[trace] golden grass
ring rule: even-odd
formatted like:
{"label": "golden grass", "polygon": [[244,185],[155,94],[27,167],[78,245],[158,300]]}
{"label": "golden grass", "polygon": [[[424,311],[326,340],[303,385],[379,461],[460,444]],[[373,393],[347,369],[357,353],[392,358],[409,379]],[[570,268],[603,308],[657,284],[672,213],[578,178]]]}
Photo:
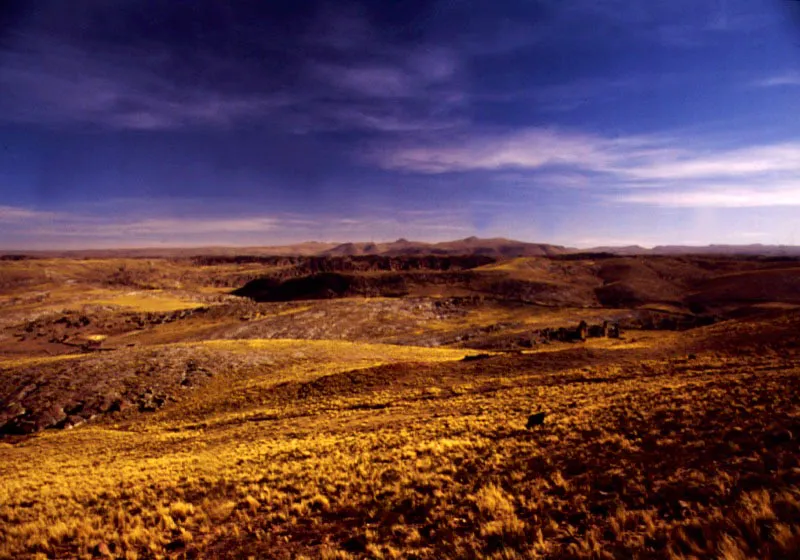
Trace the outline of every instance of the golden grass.
{"label": "golden grass", "polygon": [[[460,362],[472,350],[296,338],[225,339],[163,344],[168,338],[222,336],[214,330],[264,321],[313,322],[360,320],[365,325],[352,336],[388,339],[404,331],[381,328],[393,321],[422,337],[503,323],[505,333],[602,320],[611,310],[484,306],[446,313],[421,307],[393,307],[393,300],[361,298],[343,302],[316,302],[247,308],[247,317],[200,318],[155,326],[141,335],[111,336],[105,342],[136,340],[140,346],[107,353],[5,359],[0,369],[28,368],[63,360],[77,363],[19,373],[38,390],[89,372],[99,380],[133,372],[154,383],[167,371],[177,398],[158,412],[110,414],[68,431],[46,431],[27,439],[0,442],[0,558],[341,558],[528,558],[610,559],[615,558],[790,558],[800,547],[800,460],[796,449],[800,422],[800,360],[796,352],[774,350],[688,353],[704,333],[625,333],[624,340],[592,339],[581,345],[551,344],[527,353]],[[42,311],[46,306],[89,301],[143,311],[164,311],[193,302],[171,291],[181,268],[173,263],[113,260],[11,264],[4,274],[52,289],[50,297],[10,307],[14,312]],[[496,270],[529,278],[569,264],[546,264],[532,258],[494,265]],[[187,389],[177,384],[188,361],[215,374]],[[231,276],[260,272],[261,266],[211,267]],[[524,428],[529,413],[546,412],[546,425],[531,431]],[[708,329],[716,337],[739,332],[727,324]],[[111,274],[125,289],[101,282]],[[65,379],[37,378],[52,370]],[[320,330],[315,336],[336,336],[339,332]],[[422,312],[445,319],[419,320]],[[736,327],[746,334],[752,325],[742,322]]]}
{"label": "golden grass", "polygon": [[331,357],[339,358],[345,356],[351,357],[354,355],[373,359],[377,356],[388,356],[403,361],[407,361],[416,359],[431,360],[441,359],[446,360],[458,359],[465,355],[465,350],[461,349],[417,347],[388,344],[355,342],[340,340],[278,339],[236,339],[232,340],[210,340],[197,343],[175,343],[176,346],[192,346],[198,344],[205,346],[236,352],[249,352],[255,350],[265,350],[285,352],[291,351],[321,353]]}
{"label": "golden grass", "polygon": [[543,260],[529,257],[519,257],[485,265],[476,268],[475,270],[486,271],[512,271],[529,270],[536,267],[537,262],[541,262]]}
{"label": "golden grass", "polygon": [[[189,549],[208,559],[237,551],[243,557],[392,557],[603,558],[626,556],[783,557],[800,544],[797,521],[800,514],[799,466],[787,444],[764,451],[762,442],[798,414],[793,398],[798,369],[751,374],[758,364],[699,357],[693,364],[650,359],[639,364],[634,378],[628,366],[592,365],[546,377],[535,371],[509,371],[498,377],[461,378],[459,388],[433,377],[427,386],[394,384],[378,395],[355,392],[352,397],[316,397],[307,403],[276,403],[271,415],[240,415],[238,422],[213,422],[238,414],[233,410],[210,414],[202,426],[183,426],[165,410],[147,425],[93,426],[43,434],[20,445],[2,446],[0,501],[0,557],[90,557],[101,543],[125,558],[165,557]],[[327,357],[331,363],[319,363],[326,372],[343,368],[377,350],[443,359],[455,357],[455,351],[391,348],[326,341],[216,341],[203,344],[227,351]],[[777,471],[757,475],[765,489],[737,492],[737,481],[752,457],[777,462]],[[537,432],[523,430],[526,414],[535,408],[549,412],[548,424]],[[743,403],[770,402],[769,416],[737,417],[736,407]],[[713,446],[726,463],[704,462],[705,451]],[[597,383],[567,382],[576,376],[600,379]],[[358,408],[378,402],[389,403],[385,409]],[[677,421],[687,430],[663,430]],[[766,540],[758,526],[772,527]],[[328,535],[329,539],[309,540],[309,535]]]}
{"label": "golden grass", "polygon": [[600,324],[603,320],[628,311],[605,308],[588,309],[584,308],[560,308],[529,306],[504,307],[487,304],[483,306],[465,309],[462,314],[437,320],[425,321],[423,329],[419,329],[419,333],[430,331],[454,331],[460,329],[472,327],[485,327],[499,323],[506,324],[519,323],[518,331],[529,330],[533,328],[541,328],[563,326],[575,326],[582,320]]}
{"label": "golden grass", "polygon": [[166,416],[164,422],[158,424],[161,429],[167,424],[203,421],[207,423],[227,423],[248,417],[275,413],[274,407],[276,403],[271,392],[276,385],[288,383],[306,383],[320,378],[345,372],[354,372],[383,365],[409,362],[432,363],[460,360],[466,355],[474,353],[463,349],[431,348],[382,344],[359,343],[336,340],[263,339],[259,340],[214,340],[195,343],[178,343],[163,347],[185,350],[189,356],[198,349],[210,350],[223,362],[239,362],[240,374],[236,380],[226,379],[213,383],[206,389],[189,397]]}
{"label": "golden grass", "polygon": [[557,286],[571,284],[577,282],[589,282],[596,285],[598,281],[593,275],[592,270],[594,263],[590,261],[555,261],[540,257],[520,257],[500,261],[475,268],[475,271],[500,273],[508,278],[535,282]]}
{"label": "golden grass", "polygon": [[25,357],[21,358],[17,357],[0,357],[0,369],[23,367],[45,364],[54,362],[84,358],[88,355],[84,354],[60,354],[62,355],[35,357]]}
{"label": "golden grass", "polygon": [[91,335],[87,335],[85,336],[86,340],[88,340],[94,342],[101,342],[107,339],[108,337],[107,335],[101,334],[93,334]]}
{"label": "golden grass", "polygon": [[145,292],[132,292],[112,297],[97,299],[91,299],[81,302],[85,305],[107,305],[124,307],[143,312],[166,312],[201,307],[203,304],[196,301],[186,300],[162,294],[158,292],[153,293]]}
{"label": "golden grass", "polygon": [[282,316],[291,315],[304,312],[312,309],[312,306],[300,306],[280,311],[275,314],[278,316]]}

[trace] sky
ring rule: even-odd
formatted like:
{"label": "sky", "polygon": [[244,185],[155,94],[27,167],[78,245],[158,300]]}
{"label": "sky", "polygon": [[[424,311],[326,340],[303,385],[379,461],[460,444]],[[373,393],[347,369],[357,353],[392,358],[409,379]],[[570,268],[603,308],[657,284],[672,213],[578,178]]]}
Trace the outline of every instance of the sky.
{"label": "sky", "polygon": [[4,0],[0,5],[0,249],[57,249],[229,245],[276,245],[307,241],[451,240],[470,236],[497,237],[581,247],[611,245],[800,243],[800,2],[793,0],[505,0],[308,1],[302,0]]}

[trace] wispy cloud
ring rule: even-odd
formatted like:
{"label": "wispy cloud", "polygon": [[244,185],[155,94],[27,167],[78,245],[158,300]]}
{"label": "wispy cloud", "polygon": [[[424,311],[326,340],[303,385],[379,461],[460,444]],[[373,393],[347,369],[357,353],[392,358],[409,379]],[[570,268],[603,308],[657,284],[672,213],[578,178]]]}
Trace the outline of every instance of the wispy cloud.
{"label": "wispy cloud", "polygon": [[326,85],[331,86],[349,96],[373,98],[400,98],[417,97],[426,91],[430,94],[431,88],[449,85],[458,71],[459,61],[455,54],[443,48],[433,49],[415,49],[402,51],[384,48],[380,62],[365,60],[350,61],[346,64],[326,63],[312,63],[311,67],[312,73]]}
{"label": "wispy cloud", "polygon": [[55,42],[49,39],[34,38],[0,54],[0,86],[6,93],[1,104],[5,120],[25,122],[88,123],[116,128],[149,130],[175,128],[193,124],[222,126],[253,115],[263,115],[292,103],[285,95],[261,93],[226,93],[200,86],[193,88],[183,87],[171,80],[146,51],[109,51],[93,52],[84,45]]}
{"label": "wispy cloud", "polygon": [[166,217],[121,218],[105,217],[96,214],[44,211],[21,207],[0,206],[0,227],[25,225],[27,234],[36,234],[103,237],[119,239],[131,236],[140,237],[149,237],[225,233],[241,233],[268,232],[285,225],[312,224],[314,221],[290,219],[274,216],[253,216],[196,218]]}
{"label": "wispy cloud", "polygon": [[800,86],[800,71],[793,72],[788,72],[754,81],[752,85],[756,87],[769,88],[791,86]]}
{"label": "wispy cloud", "polygon": [[333,28],[352,29],[352,34],[344,36],[340,31],[309,35],[302,40],[321,49],[326,54],[306,60],[302,69],[304,82],[301,87],[308,100],[301,108],[302,116],[294,125],[297,130],[329,129],[342,130],[354,129],[387,132],[431,131],[457,127],[464,122],[463,111],[465,104],[463,59],[454,49],[434,42],[421,42],[412,46],[395,44],[390,41],[376,39],[374,30],[364,18],[356,14],[340,14],[333,19]]}
{"label": "wispy cloud", "polygon": [[[328,61],[313,61],[308,63],[308,78],[313,85],[308,85],[308,103],[302,106],[302,115],[293,125],[296,130],[368,130],[384,132],[433,131],[456,128],[464,123],[463,109],[466,101],[461,84],[462,79],[459,56],[447,49],[430,45],[420,48],[404,49],[383,45],[350,43],[346,43],[346,50],[338,52],[339,58],[347,59],[347,64]],[[363,58],[363,52],[370,52],[369,58]],[[331,47],[339,44],[338,39]]]}
{"label": "wispy cloud", "polygon": [[638,154],[635,147],[631,154],[609,169],[637,180],[652,181],[709,180],[725,178],[729,179],[764,178],[771,180],[778,178],[793,178],[800,179],[800,143],[789,142],[769,145],[751,146],[729,150],[718,150],[697,148],[696,150],[674,148],[655,152],[644,151]]}
{"label": "wispy cloud", "polygon": [[367,156],[384,168],[433,174],[473,170],[524,169],[536,169],[560,164],[593,168],[606,167],[612,163],[611,154],[607,147],[609,142],[597,137],[575,133],[565,133],[552,129],[535,128],[507,133],[466,134],[440,143],[416,142],[412,145],[378,150]]}
{"label": "wispy cloud", "polygon": [[[219,26],[225,48],[215,48],[196,41],[190,46],[166,36],[114,40],[80,32],[110,9],[100,4],[77,6],[65,33],[35,26],[16,34],[0,48],[0,120],[44,124],[88,124],[114,129],[159,130],[196,126],[222,128],[255,121],[273,123],[280,128],[302,132],[318,130],[360,130],[399,131],[449,128],[460,121],[457,114],[463,105],[461,59],[451,48],[424,40],[413,46],[397,44],[380,35],[362,13],[342,11],[333,18],[322,18],[304,33],[285,35],[286,44],[274,45],[276,39],[244,28]],[[59,2],[50,6],[55,20],[64,11]]]}
{"label": "wispy cloud", "polygon": [[411,211],[377,210],[354,216],[321,215],[312,217],[283,214],[197,217],[189,218],[172,216],[150,217],[108,217],[90,213],[45,211],[13,206],[0,206],[0,249],[39,249],[168,246],[246,245],[264,246],[315,240],[319,241],[390,240],[400,237],[419,237],[425,239],[444,240],[473,232],[467,214],[452,211],[446,215]]}
{"label": "wispy cloud", "polygon": [[740,1],[698,2],[691,0],[674,0],[670,2],[656,3],[631,2],[627,0],[574,0],[566,4],[563,9],[578,15],[592,14],[598,25],[612,23],[618,28],[622,25],[632,34],[645,41],[654,42],[666,47],[683,49],[702,47],[717,39],[720,34],[750,32],[763,28],[781,19],[780,10],[765,10],[762,4]]}
{"label": "wispy cloud", "polygon": [[20,207],[6,206],[0,206],[0,224],[22,224],[29,220],[51,219],[57,215],[57,213],[37,211]]}
{"label": "wispy cloud", "polygon": [[648,75],[644,74],[636,76],[574,79],[567,82],[552,84],[537,84],[523,89],[511,90],[507,89],[481,92],[470,95],[470,99],[479,102],[499,103],[523,102],[541,112],[554,113],[566,112],[590,104],[600,104],[618,101],[630,95],[654,90],[665,85],[676,83],[681,78],[675,74],[660,73]]}
{"label": "wispy cloud", "polygon": [[746,208],[784,206],[800,206],[800,179],[794,184],[776,186],[770,185],[765,185],[759,188],[745,185],[702,185],[698,188],[661,189],[627,193],[614,197],[617,202],[631,203],[665,207],[688,208]]}
{"label": "wispy cloud", "polygon": [[747,207],[800,205],[800,143],[789,142],[731,148],[721,148],[680,137],[658,136],[638,136],[611,138],[553,129],[534,128],[508,133],[489,133],[459,137],[440,143],[385,148],[371,153],[372,160],[389,169],[426,174],[459,173],[479,171],[517,172],[520,176],[512,182],[545,187],[583,189],[606,201],[681,207]]}

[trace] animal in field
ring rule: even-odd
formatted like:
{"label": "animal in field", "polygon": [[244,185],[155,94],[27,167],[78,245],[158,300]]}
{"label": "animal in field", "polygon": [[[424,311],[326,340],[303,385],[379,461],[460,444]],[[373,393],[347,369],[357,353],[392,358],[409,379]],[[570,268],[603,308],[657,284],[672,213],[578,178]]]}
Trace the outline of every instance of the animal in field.
{"label": "animal in field", "polygon": [[539,412],[529,416],[526,425],[526,429],[531,429],[543,425],[546,414],[545,412]]}

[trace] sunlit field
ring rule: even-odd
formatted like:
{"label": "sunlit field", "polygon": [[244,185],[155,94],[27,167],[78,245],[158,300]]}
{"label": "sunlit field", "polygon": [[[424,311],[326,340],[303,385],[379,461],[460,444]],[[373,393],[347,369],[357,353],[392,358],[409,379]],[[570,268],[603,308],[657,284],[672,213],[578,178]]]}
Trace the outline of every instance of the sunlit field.
{"label": "sunlit field", "polygon": [[[129,280],[116,284],[107,280],[115,267],[63,263],[72,285],[36,279],[35,289],[49,295],[39,303],[3,304],[17,319],[6,324],[0,342],[0,418],[6,430],[0,441],[0,554],[1,558],[528,558],[792,558],[800,547],[800,362],[797,311],[776,304],[756,313],[683,330],[634,327],[639,314],[653,313],[651,302],[638,307],[566,307],[436,297],[322,299],[257,304],[224,294],[203,300],[208,270],[199,276],[189,263],[154,266],[163,284],[184,277],[179,298],[167,300],[162,287],[145,288],[132,300]],[[598,337],[576,342],[542,341],[513,346],[537,329],[601,322],[604,317],[632,323],[618,338]],[[108,290],[104,305],[79,295],[75,287]],[[519,274],[520,263],[492,267],[489,274]],[[42,265],[34,262],[3,270],[33,275]],[[545,412],[543,425],[525,428],[530,414]],[[49,303],[64,297],[63,310]],[[21,298],[18,281],[9,290]]]}

